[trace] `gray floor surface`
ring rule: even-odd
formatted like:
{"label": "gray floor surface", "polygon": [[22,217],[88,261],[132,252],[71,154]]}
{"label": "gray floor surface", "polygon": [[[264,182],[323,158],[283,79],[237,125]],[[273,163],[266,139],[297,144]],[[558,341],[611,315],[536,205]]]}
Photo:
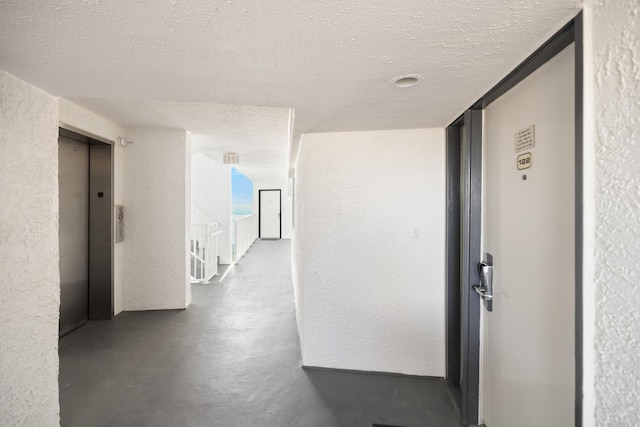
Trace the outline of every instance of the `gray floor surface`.
{"label": "gray floor surface", "polygon": [[299,343],[296,330],[290,267],[290,241],[257,241],[244,258],[220,284],[216,279],[209,285],[193,285],[193,303],[187,310],[169,311],[124,312],[112,321],[93,321],[60,340],[60,387],[61,425],[66,426],[199,426],[329,427],[333,426],[370,427],[374,424],[439,427],[460,426],[459,415],[453,406],[443,379],[302,369]]}

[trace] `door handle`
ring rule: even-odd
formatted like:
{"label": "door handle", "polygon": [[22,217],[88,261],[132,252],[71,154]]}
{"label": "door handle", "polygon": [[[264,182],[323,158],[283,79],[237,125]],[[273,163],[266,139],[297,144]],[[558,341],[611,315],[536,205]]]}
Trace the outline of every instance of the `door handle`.
{"label": "door handle", "polygon": [[493,299],[493,295],[487,293],[487,289],[484,286],[476,285],[473,288],[475,291],[483,300],[490,301]]}
{"label": "door handle", "polygon": [[493,299],[493,272],[492,257],[488,252],[485,256],[485,260],[478,264],[478,269],[480,280],[480,284],[473,286],[474,291],[480,296],[484,303],[486,309],[490,312],[492,311]]}

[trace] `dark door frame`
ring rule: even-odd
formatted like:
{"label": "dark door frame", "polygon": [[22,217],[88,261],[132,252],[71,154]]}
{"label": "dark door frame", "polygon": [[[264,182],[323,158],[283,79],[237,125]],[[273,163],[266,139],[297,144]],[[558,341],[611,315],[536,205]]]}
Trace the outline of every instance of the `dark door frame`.
{"label": "dark door frame", "polygon": [[261,204],[262,194],[263,191],[277,191],[279,194],[279,216],[278,220],[279,224],[279,232],[278,239],[282,239],[282,193],[281,189],[261,189],[257,191],[259,196],[258,215],[258,237],[262,239],[261,232],[261,224],[262,208]]}
{"label": "dark door frame", "polygon": [[[447,211],[446,231],[447,235],[446,266],[447,275],[446,296],[447,311],[446,322],[447,347],[446,358],[447,381],[460,408],[463,424],[477,424],[478,412],[480,337],[480,300],[475,295],[472,286],[480,281],[476,266],[480,261],[482,150],[482,110],[467,110],[464,114],[447,128]],[[464,128],[464,139],[462,134]]]}
{"label": "dark door frame", "polygon": [[[583,327],[582,292],[583,238],[583,16],[581,11],[572,21],[567,24],[452,123],[447,127],[447,235],[446,288],[447,292],[446,345],[447,380],[454,392],[460,405],[462,421],[465,425],[473,425],[478,423],[480,336],[480,300],[471,287],[479,282],[477,265],[480,261],[482,161],[482,113],[485,108],[569,45],[575,42],[575,379],[575,427],[582,427]],[[464,125],[465,138],[460,137]]]}

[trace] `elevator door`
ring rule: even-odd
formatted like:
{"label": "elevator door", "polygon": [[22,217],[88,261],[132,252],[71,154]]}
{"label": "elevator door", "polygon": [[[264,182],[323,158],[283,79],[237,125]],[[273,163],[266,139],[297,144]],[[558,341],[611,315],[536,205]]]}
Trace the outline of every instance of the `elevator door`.
{"label": "elevator door", "polygon": [[59,218],[60,278],[61,285],[59,334],[61,336],[80,326],[88,320],[89,234],[89,146],[83,143],[60,137],[59,142]]}

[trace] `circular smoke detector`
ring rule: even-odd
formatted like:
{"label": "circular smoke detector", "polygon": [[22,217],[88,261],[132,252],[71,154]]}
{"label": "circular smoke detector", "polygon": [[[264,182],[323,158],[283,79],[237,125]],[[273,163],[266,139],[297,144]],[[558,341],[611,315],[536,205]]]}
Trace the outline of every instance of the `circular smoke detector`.
{"label": "circular smoke detector", "polygon": [[394,87],[402,88],[406,88],[413,87],[421,83],[423,79],[422,75],[416,74],[406,74],[408,75],[403,75],[395,77],[390,81],[390,85]]}

